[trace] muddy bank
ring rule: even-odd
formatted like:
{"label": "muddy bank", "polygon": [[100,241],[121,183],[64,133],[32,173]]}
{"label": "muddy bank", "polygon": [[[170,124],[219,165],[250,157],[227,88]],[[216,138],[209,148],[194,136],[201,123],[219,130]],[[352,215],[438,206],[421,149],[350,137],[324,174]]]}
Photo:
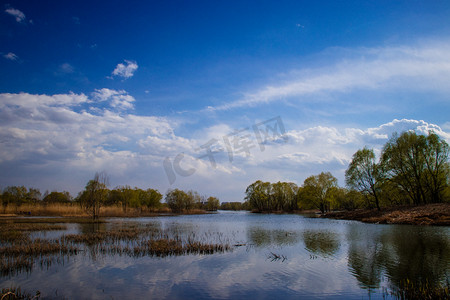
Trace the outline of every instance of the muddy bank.
{"label": "muddy bank", "polygon": [[357,210],[353,211],[331,212],[323,214],[321,217],[334,219],[355,220],[368,223],[387,224],[401,224],[424,225],[446,226],[450,226],[450,203],[439,203],[437,204],[433,204],[418,206],[384,208],[380,211],[375,209],[371,210]]}

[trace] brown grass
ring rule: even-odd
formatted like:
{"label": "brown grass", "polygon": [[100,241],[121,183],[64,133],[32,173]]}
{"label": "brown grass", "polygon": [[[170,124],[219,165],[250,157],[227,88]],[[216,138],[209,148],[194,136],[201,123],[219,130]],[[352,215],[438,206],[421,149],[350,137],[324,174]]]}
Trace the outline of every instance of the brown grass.
{"label": "brown grass", "polygon": [[11,205],[7,206],[0,216],[10,215],[14,215],[45,216],[78,216],[76,217],[85,216],[89,216],[79,205],[73,204],[57,204],[26,204],[19,206]]}
{"label": "brown grass", "polygon": [[40,295],[40,291],[36,291],[35,295],[34,295],[24,292],[21,291],[20,287],[18,288],[10,287],[12,288],[3,288],[0,292],[0,300],[26,300],[31,299],[29,300],[35,299],[39,299]]}
{"label": "brown grass", "polygon": [[16,218],[0,219],[0,272],[2,276],[8,276],[24,272],[31,272],[35,265],[50,266],[53,262],[57,262],[62,258],[68,258],[81,253],[88,253],[93,257],[100,255],[161,256],[196,254],[210,254],[232,250],[232,246],[225,242],[211,243],[212,232],[199,237],[195,232],[180,233],[177,229],[163,229],[153,224],[130,224],[125,227],[112,223],[112,228],[105,226],[101,227],[102,229],[95,232],[62,235],[61,237],[52,239],[33,238],[30,232],[54,230],[61,230],[66,228],[64,224],[53,224],[69,222],[74,223],[78,221],[94,222],[91,218],[69,218]]}
{"label": "brown grass", "polygon": [[436,204],[431,204],[411,207],[411,206],[385,208],[380,211],[375,209],[371,210],[360,210],[340,212],[333,212],[324,214],[323,217],[337,219],[356,220],[369,223],[390,224],[401,224],[424,225],[450,226],[450,203],[438,203]]}
{"label": "brown grass", "polygon": [[[91,216],[89,212],[83,209],[77,204],[73,203],[65,204],[60,204],[27,204],[19,206],[11,205],[7,206],[5,210],[1,210],[0,218],[20,216],[50,216],[73,217],[89,217]],[[182,212],[183,213],[173,213],[168,207],[164,206],[156,209],[142,208],[127,208],[125,212],[121,206],[113,205],[111,206],[103,206],[100,210],[100,217],[150,217],[162,215],[193,214],[203,214],[207,212],[199,209],[194,209]]]}

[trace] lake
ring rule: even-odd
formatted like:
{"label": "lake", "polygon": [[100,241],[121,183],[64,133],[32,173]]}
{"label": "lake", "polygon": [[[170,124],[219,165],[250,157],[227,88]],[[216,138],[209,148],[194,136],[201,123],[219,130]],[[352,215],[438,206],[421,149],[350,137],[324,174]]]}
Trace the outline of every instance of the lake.
{"label": "lake", "polygon": [[320,299],[324,298],[343,299],[383,299],[384,292],[394,288],[405,279],[416,280],[428,280],[430,285],[448,282],[450,261],[450,227],[426,227],[403,225],[388,225],[366,224],[360,222],[315,218],[299,215],[252,214],[247,212],[230,212],[220,211],[215,214],[128,219],[112,218],[101,224],[67,224],[66,230],[33,233],[33,238],[51,239],[66,234],[107,231],[112,228],[143,227],[163,231],[167,234],[205,242],[228,244],[231,249],[210,254],[193,254],[164,256],[115,254],[101,251],[94,245],[83,245],[85,250],[75,254],[52,258],[51,262],[44,264],[35,263],[32,270],[4,275],[0,278],[0,287],[20,286],[21,290],[33,293],[39,289],[42,298],[91,299],[259,299]]}

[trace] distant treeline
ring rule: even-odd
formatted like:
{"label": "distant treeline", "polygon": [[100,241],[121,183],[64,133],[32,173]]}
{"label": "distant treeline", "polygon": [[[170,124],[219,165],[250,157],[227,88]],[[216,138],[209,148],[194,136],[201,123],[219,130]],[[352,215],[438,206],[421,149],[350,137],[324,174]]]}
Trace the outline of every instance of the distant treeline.
{"label": "distant treeline", "polygon": [[416,205],[432,203],[450,202],[449,176],[450,172],[449,155],[449,145],[432,132],[427,135],[419,135],[414,132],[404,132],[399,137],[396,133],[384,146],[377,162],[374,149],[363,148],[355,153],[345,173],[346,183],[346,188],[339,187],[336,179],[330,172],[325,172],[306,178],[302,186],[298,187],[295,183],[281,182],[274,183],[257,181],[247,187],[245,199],[249,208],[255,211],[289,211],[309,209],[318,209],[322,212],[333,210],[352,210],[358,208],[377,208],[400,205]]}
{"label": "distant treeline", "polygon": [[222,210],[231,210],[235,211],[244,210],[248,210],[251,208],[248,206],[248,202],[223,202],[222,204],[221,202],[219,209]]}
{"label": "distant treeline", "polygon": [[166,207],[176,213],[190,211],[195,209],[213,211],[219,209],[220,203],[218,198],[201,196],[197,191],[183,191],[178,189],[170,190],[166,193],[165,198],[166,203],[162,203],[163,195],[157,190],[149,188],[145,190],[136,187],[132,188],[129,186],[120,186],[113,189],[107,189],[107,176],[103,173],[97,173],[94,178],[88,182],[84,190],[82,191],[74,198],[66,191],[61,192],[53,191],[49,193],[48,191],[42,195],[38,189],[32,188],[28,189],[23,186],[9,186],[0,191],[0,199],[4,213],[9,205],[13,205],[18,212],[23,204],[39,205],[60,204],[75,205],[79,205],[95,218],[98,218],[101,207],[108,206],[114,206],[121,207],[125,213],[129,209],[151,211],[157,211]]}
{"label": "distant treeline", "polygon": [[427,135],[418,135],[414,132],[405,132],[399,136],[395,134],[384,146],[378,162],[373,149],[363,148],[355,153],[345,173],[346,188],[339,187],[336,178],[328,171],[306,178],[300,187],[291,182],[278,182],[274,183],[257,181],[248,186],[246,190],[245,202],[225,202],[221,204],[217,198],[201,196],[195,191],[169,190],[165,196],[165,203],[161,203],[163,196],[158,190],[134,188],[127,186],[121,186],[108,190],[108,177],[103,173],[97,173],[93,179],[89,180],[85,188],[74,198],[66,191],[61,192],[53,191],[42,194],[38,189],[21,186],[9,186],[0,191],[0,199],[4,212],[10,204],[18,208],[23,204],[48,204],[57,203],[78,204],[97,219],[101,206],[120,206],[125,213],[129,208],[149,211],[153,211],[166,207],[175,212],[181,212],[197,209],[213,211],[219,209],[229,210],[286,211],[317,209],[323,212],[334,210],[352,210],[358,208],[379,208],[388,206],[450,202],[449,176],[450,172],[449,155],[449,145],[432,132]]}

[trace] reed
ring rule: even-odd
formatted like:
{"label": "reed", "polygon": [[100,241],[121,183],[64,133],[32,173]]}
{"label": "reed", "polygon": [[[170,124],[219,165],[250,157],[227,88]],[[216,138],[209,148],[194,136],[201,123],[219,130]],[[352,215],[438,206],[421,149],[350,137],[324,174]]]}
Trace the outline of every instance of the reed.
{"label": "reed", "polygon": [[0,273],[3,277],[15,275],[22,272],[31,272],[31,271],[33,267],[33,261],[32,259],[21,256],[19,257],[1,257],[0,260]]}
{"label": "reed", "polygon": [[90,216],[80,206],[73,203],[64,204],[60,203],[49,204],[40,203],[36,204],[25,204],[18,206],[14,205],[10,205],[5,208],[3,212],[5,214],[19,215],[42,216]]}
{"label": "reed", "polygon": [[55,224],[30,223],[15,223],[11,221],[9,222],[5,222],[0,228],[0,242],[13,242],[28,241],[28,232],[42,231],[61,230],[65,230],[67,226]]}
{"label": "reed", "polygon": [[67,244],[57,239],[55,240],[48,240],[36,239],[30,242],[22,243],[17,243],[0,247],[0,257],[22,256],[27,257],[27,256],[34,257],[51,254],[76,254],[78,250],[76,247]]}
{"label": "reed", "polygon": [[445,285],[440,283],[436,284],[431,284],[427,281],[423,282],[414,282],[406,279],[397,286],[393,287],[389,293],[386,292],[385,294],[389,294],[394,297],[398,299],[409,299],[413,300],[430,299],[437,299],[435,300],[444,299],[450,299],[450,285],[448,281]]}
{"label": "reed", "polygon": [[48,218],[42,217],[44,218],[0,218],[0,224],[6,224],[4,225],[15,224],[22,224],[26,223],[35,224],[45,223],[49,224],[72,223],[76,223],[80,224],[87,223],[105,223],[105,220],[95,220],[90,217],[62,217]]}
{"label": "reed", "polygon": [[[85,210],[75,203],[55,203],[51,204],[39,203],[34,204],[25,204],[18,206],[14,205],[10,205],[3,209],[0,216],[7,217],[12,217],[20,215],[31,216],[50,216],[73,217],[90,217],[91,215]],[[136,217],[153,216],[173,214],[171,210],[167,207],[163,206],[159,208],[148,208],[144,207],[136,208],[127,207],[126,211],[119,205],[113,205],[109,206],[101,206],[99,217]],[[191,210],[185,211],[181,214],[202,214],[206,211],[198,209],[193,209]]]}
{"label": "reed", "polygon": [[[94,257],[98,255],[126,255],[135,257],[148,256],[155,256],[160,257],[176,255],[201,254],[210,254],[232,250],[232,246],[222,241],[221,235],[215,236],[213,232],[208,232],[203,235],[198,235],[193,232],[182,232],[178,227],[163,229],[153,223],[143,226],[139,224],[129,225],[123,228],[117,224],[108,230],[103,229],[95,232],[63,235],[59,238],[49,239],[31,238],[30,233],[37,230],[56,230],[65,229],[64,225],[56,224],[20,222],[14,223],[20,219],[15,219],[4,223],[8,226],[2,226],[0,232],[3,236],[0,242],[0,271],[3,276],[10,275],[16,272],[31,271],[36,263],[48,267],[55,261],[81,253],[87,253]],[[220,241],[215,243],[209,242],[213,240]]]}
{"label": "reed", "polygon": [[0,292],[0,300],[24,300],[39,299],[40,297],[40,292],[36,291],[35,295],[32,295],[28,293],[24,292],[21,291],[20,287],[16,288],[13,287],[9,288],[3,288]]}

